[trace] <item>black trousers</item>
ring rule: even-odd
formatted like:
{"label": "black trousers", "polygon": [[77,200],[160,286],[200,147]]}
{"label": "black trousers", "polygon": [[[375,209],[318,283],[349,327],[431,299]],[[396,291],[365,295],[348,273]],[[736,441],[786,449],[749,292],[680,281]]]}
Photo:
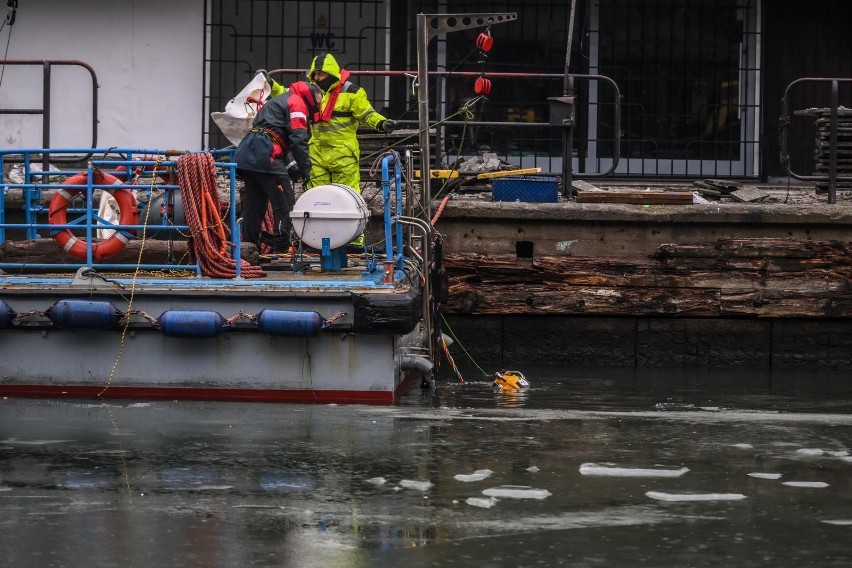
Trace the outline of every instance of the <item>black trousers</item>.
{"label": "black trousers", "polygon": [[289,176],[283,175],[256,172],[237,169],[245,183],[244,191],[242,195],[242,230],[244,234],[244,240],[260,245],[261,226],[266,214],[268,205],[271,203],[273,215],[273,241],[272,246],[274,252],[285,252],[289,244],[289,237],[292,227],[292,222],[289,215],[295,205],[295,195]]}

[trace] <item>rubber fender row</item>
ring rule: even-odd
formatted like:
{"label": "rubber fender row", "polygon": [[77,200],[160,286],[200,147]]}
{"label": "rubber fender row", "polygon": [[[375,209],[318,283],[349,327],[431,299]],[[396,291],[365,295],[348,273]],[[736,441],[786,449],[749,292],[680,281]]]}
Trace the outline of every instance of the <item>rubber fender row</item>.
{"label": "rubber fender row", "polygon": [[[75,300],[59,300],[43,313],[57,328],[67,330],[106,330],[115,328],[124,314],[109,301]],[[209,338],[231,328],[231,323],[218,312],[211,310],[167,310],[150,323],[168,337]],[[328,327],[329,322],[318,313],[311,311],[294,311],[265,309],[258,313],[247,318],[263,333],[277,336],[296,337],[315,337]],[[8,327],[17,314],[4,300],[0,299],[0,329]]]}

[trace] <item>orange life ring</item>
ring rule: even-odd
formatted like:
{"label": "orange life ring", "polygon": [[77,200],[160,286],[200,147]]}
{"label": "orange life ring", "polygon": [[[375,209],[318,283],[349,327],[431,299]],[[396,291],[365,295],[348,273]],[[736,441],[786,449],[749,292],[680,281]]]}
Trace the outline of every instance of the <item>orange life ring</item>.
{"label": "orange life ring", "polygon": [[[48,212],[48,220],[50,224],[67,225],[67,209],[73,198],[83,192],[83,188],[58,189],[51,200]],[[123,188],[104,189],[114,197],[119,207],[119,225],[136,225],[138,221],[138,208],[136,199],[130,190]],[[115,231],[108,239],[92,244],[93,260],[104,260],[124,248],[134,234],[132,230],[121,229]],[[87,257],[87,248],[85,239],[76,237],[69,228],[55,230],[51,235],[57,244],[67,253],[84,261]],[[93,183],[99,185],[114,185],[123,183],[112,174],[96,171],[93,175]],[[67,185],[86,185],[88,181],[87,172],[82,172],[67,178],[63,183]]]}

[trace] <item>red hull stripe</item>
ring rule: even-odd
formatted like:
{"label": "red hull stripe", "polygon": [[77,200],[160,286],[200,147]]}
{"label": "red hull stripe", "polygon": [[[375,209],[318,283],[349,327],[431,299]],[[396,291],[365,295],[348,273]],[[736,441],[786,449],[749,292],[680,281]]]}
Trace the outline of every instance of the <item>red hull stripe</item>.
{"label": "red hull stripe", "polygon": [[396,393],[389,391],[306,390],[240,389],[172,388],[162,387],[130,387],[112,386],[105,390],[101,387],[93,386],[31,385],[6,385],[0,385],[0,395],[6,396],[63,398],[71,399],[78,398],[173,400],[229,401],[295,403],[338,403],[386,405],[393,404]]}

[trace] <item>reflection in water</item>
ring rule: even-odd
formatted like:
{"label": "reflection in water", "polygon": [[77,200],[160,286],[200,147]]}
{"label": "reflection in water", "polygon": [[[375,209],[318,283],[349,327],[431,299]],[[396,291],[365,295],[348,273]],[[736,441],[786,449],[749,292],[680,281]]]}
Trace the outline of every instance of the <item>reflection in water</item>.
{"label": "reflection in water", "polygon": [[[412,392],[394,407],[163,402],[134,404],[10,399],[0,401],[0,543],[7,566],[71,565],[284,566],[293,567],[366,566],[846,566],[852,558],[848,545],[852,520],[852,399],[847,381],[825,375],[806,385],[762,371],[713,374],[707,371],[639,372],[632,369],[523,369],[532,387],[519,393],[493,392],[490,379],[443,383],[435,392]],[[831,397],[815,389],[813,382],[829,388]]]}
{"label": "reflection in water", "polygon": [[519,408],[524,406],[529,396],[529,391],[525,390],[523,391],[517,390],[509,391],[497,390],[494,394],[497,407],[510,408]]}

